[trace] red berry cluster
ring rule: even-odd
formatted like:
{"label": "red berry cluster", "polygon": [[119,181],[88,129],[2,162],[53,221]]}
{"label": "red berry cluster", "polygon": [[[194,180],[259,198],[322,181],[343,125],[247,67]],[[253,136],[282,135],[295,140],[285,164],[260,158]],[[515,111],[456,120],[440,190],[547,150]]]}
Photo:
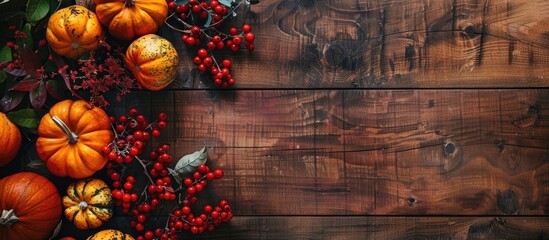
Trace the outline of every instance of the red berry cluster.
{"label": "red berry cluster", "polygon": [[209,72],[215,86],[226,88],[235,84],[235,80],[230,74],[231,60],[225,59],[219,64],[213,55],[214,51],[218,51],[226,48],[233,52],[238,52],[243,44],[250,53],[255,49],[254,43],[255,35],[251,31],[251,26],[245,23],[240,30],[235,27],[230,27],[227,33],[222,32],[221,28],[224,21],[233,14],[236,10],[245,0],[235,5],[226,6],[216,0],[191,0],[184,4],[178,5],[172,0],[167,0],[168,6],[177,14],[171,15],[176,17],[179,22],[183,24],[185,28],[182,35],[182,41],[189,46],[201,46],[193,60],[200,72],[204,73]]}
{"label": "red berry cluster", "polygon": [[[112,185],[113,188],[112,193],[116,206],[122,206],[122,212],[126,214],[130,213],[131,204],[137,202],[139,197],[133,190],[135,181],[134,177],[130,175],[126,177],[125,182],[121,177],[122,173],[115,170],[113,162],[117,164],[131,163],[141,154],[144,147],[149,141],[151,137],[160,137],[160,130],[166,127],[167,114],[163,113],[159,113],[157,121],[150,123],[143,115],[139,113],[137,109],[133,108],[129,112],[129,116],[125,115],[121,115],[117,118],[113,116],[109,116],[111,124],[115,136],[113,142],[103,148],[103,152],[112,162],[107,163],[107,173],[113,182]],[[168,145],[160,147],[167,150]],[[165,177],[168,174],[166,169]]]}
{"label": "red berry cluster", "polygon": [[[178,232],[189,231],[194,234],[203,232],[207,230],[212,230],[221,223],[229,221],[233,215],[232,210],[226,200],[222,200],[215,208],[209,205],[204,207],[204,212],[198,215],[194,215],[191,210],[191,205],[199,201],[195,195],[203,190],[208,183],[223,176],[223,172],[220,168],[213,171],[206,165],[200,165],[191,177],[182,180],[176,172],[170,168],[173,162],[173,157],[168,153],[169,147],[166,143],[151,150],[148,155],[149,160],[140,159],[144,146],[149,142],[150,138],[160,136],[160,130],[166,128],[167,115],[161,112],[156,121],[151,123],[142,115],[138,113],[137,109],[131,108],[128,116],[124,115],[116,117],[110,117],[115,138],[112,143],[102,149],[111,161],[107,165],[107,173],[113,182],[113,188],[112,193],[116,206],[122,206],[122,214],[127,214],[131,216],[130,226],[136,230],[139,234],[136,239],[178,239]],[[124,172],[130,165],[124,165],[138,162],[145,169],[144,173],[149,181],[139,195],[134,189],[135,177]],[[159,226],[153,221],[147,221],[150,217],[152,212],[163,204],[177,200],[175,209],[171,213],[165,226]],[[127,175],[124,179],[123,175]]]}

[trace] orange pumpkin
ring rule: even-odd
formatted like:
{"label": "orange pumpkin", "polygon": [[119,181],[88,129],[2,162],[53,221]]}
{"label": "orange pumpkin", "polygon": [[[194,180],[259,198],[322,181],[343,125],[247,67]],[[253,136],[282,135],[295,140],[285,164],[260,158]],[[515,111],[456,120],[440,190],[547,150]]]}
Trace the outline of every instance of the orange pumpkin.
{"label": "orange pumpkin", "polygon": [[108,230],[103,230],[92,235],[87,238],[87,240],[134,240],[134,238],[130,235],[117,230],[111,229],[106,229]]}
{"label": "orange pumpkin", "polygon": [[177,70],[177,66],[179,61],[178,54],[173,45],[167,40],[154,34],[148,34],[137,39],[130,44],[126,51],[126,55],[125,62],[141,86],[150,90],[161,90],[174,81]]}
{"label": "orange pumpkin", "polygon": [[92,50],[96,49],[100,46],[100,42],[104,37],[102,26],[94,13],[82,6],[78,5],[74,5],[59,10],[52,14],[47,25],[46,38],[52,50],[58,54],[73,59],[75,59]]}
{"label": "orange pumpkin", "polygon": [[4,113],[0,112],[0,145],[3,149],[0,153],[0,167],[5,165],[9,163],[17,154],[21,146],[21,134],[18,128],[8,119]]}
{"label": "orange pumpkin", "polygon": [[69,100],[64,100],[56,104],[50,109],[49,113],[43,116],[39,124],[37,132],[39,136],[36,143],[36,148],[39,158],[45,162],[48,170],[57,176],[68,176],[72,178],[85,178],[91,176],[97,171],[103,168],[108,159],[102,152],[102,148],[111,142],[113,138],[109,119],[104,110],[90,105],[86,102],[82,100],[75,101]]}
{"label": "orange pumpkin", "polygon": [[54,230],[59,223],[61,218],[61,201],[60,196],[54,184],[44,177],[40,175],[30,172],[21,172],[6,177],[0,180],[0,209],[2,212],[0,219],[0,239],[46,239],[52,235]]}
{"label": "orange pumpkin", "polygon": [[64,213],[68,220],[73,222],[78,229],[92,229],[100,226],[111,218],[113,214],[113,203],[110,189],[105,182],[99,179],[89,178],[70,184],[67,189],[67,195],[63,197],[63,207],[65,208]]}
{"label": "orange pumpkin", "polygon": [[148,34],[155,33],[164,22],[168,14],[168,6],[165,0],[94,0],[96,6],[95,11],[101,23],[108,27],[110,34],[119,39],[124,40],[132,40],[140,36]]}

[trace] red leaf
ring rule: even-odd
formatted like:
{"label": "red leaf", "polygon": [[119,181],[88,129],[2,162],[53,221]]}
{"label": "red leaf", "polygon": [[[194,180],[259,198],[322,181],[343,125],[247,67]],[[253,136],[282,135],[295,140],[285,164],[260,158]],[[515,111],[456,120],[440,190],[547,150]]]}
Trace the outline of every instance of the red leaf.
{"label": "red leaf", "polygon": [[41,80],[31,79],[26,79],[28,80],[23,80],[17,83],[16,85],[9,89],[9,90],[14,91],[18,91],[27,92],[31,91],[40,85]]}
{"label": "red leaf", "polygon": [[3,71],[11,75],[13,75],[19,77],[25,76],[29,75],[24,69],[16,68],[11,69],[5,68],[4,67]]}
{"label": "red leaf", "polygon": [[25,95],[23,92],[13,91],[8,91],[0,100],[0,110],[5,113],[10,111],[17,107],[22,100]]}
{"label": "red leaf", "polygon": [[49,95],[58,100],[62,100],[63,98],[63,93],[59,84],[54,80],[48,80],[46,83],[46,90]]}
{"label": "red leaf", "polygon": [[37,53],[35,52],[27,46],[24,46],[22,53],[22,56],[23,66],[26,72],[30,75],[35,78],[39,78],[40,77],[37,72],[36,70],[40,68],[41,68],[42,64],[41,65],[40,59]]}
{"label": "red leaf", "polygon": [[46,84],[44,81],[40,81],[39,86],[33,89],[30,93],[30,102],[34,109],[40,109],[45,103],[47,96],[46,88]]}
{"label": "red leaf", "polygon": [[74,91],[70,83],[70,80],[65,67],[66,65],[62,57],[59,55],[53,52],[52,51],[52,56],[55,63],[58,69],[58,72],[63,78],[66,86],[73,96],[74,96],[80,99],[80,100],[84,100],[83,98]]}

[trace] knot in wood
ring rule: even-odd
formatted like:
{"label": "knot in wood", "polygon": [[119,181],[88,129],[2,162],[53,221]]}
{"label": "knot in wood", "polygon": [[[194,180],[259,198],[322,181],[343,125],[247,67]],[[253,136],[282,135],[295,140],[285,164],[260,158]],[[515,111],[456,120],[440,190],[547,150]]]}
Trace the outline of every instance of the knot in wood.
{"label": "knot in wood", "polygon": [[444,144],[444,153],[448,155],[449,155],[453,154],[456,150],[456,148],[455,144],[450,142],[451,143],[448,143]]}

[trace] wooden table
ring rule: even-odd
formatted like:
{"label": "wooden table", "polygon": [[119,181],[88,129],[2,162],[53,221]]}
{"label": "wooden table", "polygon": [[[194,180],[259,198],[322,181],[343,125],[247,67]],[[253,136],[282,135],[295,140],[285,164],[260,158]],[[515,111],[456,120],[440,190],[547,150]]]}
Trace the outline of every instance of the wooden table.
{"label": "wooden table", "polygon": [[[234,88],[227,90],[212,88],[209,77],[198,73],[191,60],[195,51],[184,46],[178,33],[165,28],[160,32],[177,46],[182,60],[176,83],[161,92],[136,91],[108,111],[121,113],[136,106],[153,115],[163,110],[170,115],[168,123],[171,130],[162,135],[160,141],[170,143],[173,156],[182,156],[208,145],[211,165],[225,169],[225,177],[209,187],[206,198],[215,201],[225,198],[232,204],[235,216],[231,222],[215,231],[195,238],[223,239],[549,239],[549,80],[549,2],[541,0],[423,0],[401,1],[390,0],[358,1],[328,0],[263,0],[248,12],[247,19],[256,35],[256,52],[228,54],[233,60],[232,74],[237,82]],[[114,226],[127,224],[128,219],[119,216],[109,224]]]}

